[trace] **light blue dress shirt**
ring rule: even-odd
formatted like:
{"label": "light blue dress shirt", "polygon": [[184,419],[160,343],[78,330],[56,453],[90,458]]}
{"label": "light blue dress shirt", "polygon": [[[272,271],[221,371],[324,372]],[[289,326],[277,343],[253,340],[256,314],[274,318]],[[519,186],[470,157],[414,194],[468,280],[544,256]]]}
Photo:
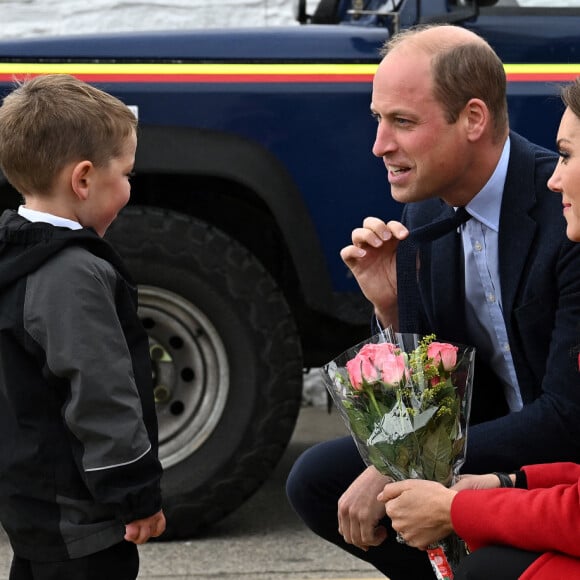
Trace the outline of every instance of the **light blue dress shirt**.
{"label": "light blue dress shirt", "polygon": [[492,176],[483,188],[465,208],[473,217],[461,227],[461,231],[464,255],[465,279],[466,314],[467,327],[470,335],[474,337],[478,352],[497,374],[503,383],[506,400],[511,411],[519,411],[523,405],[509,344],[503,313],[499,272],[498,241],[500,210],[509,159],[510,143],[508,138],[497,166]]}

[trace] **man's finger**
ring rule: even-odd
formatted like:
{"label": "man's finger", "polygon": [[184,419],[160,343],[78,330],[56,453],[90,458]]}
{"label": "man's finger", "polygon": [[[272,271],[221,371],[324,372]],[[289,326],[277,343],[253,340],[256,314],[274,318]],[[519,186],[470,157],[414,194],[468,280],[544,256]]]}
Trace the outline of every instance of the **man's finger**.
{"label": "man's finger", "polygon": [[387,484],[377,497],[377,500],[383,503],[394,499],[400,495],[406,488],[403,482],[395,482]]}

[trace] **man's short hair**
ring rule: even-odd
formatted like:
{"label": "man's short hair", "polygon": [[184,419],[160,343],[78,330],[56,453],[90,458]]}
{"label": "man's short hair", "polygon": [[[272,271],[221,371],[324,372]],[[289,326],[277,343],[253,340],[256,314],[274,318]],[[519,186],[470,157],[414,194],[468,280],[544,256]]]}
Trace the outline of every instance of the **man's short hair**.
{"label": "man's short hair", "polygon": [[431,36],[421,34],[422,32],[450,25],[420,25],[402,31],[386,41],[381,50],[383,58],[392,51],[408,43],[430,55],[434,97],[441,105],[449,123],[454,123],[469,100],[475,98],[482,100],[490,111],[495,138],[500,139],[505,136],[509,125],[507,101],[507,80],[503,64],[493,49],[485,40],[474,33],[465,31],[464,38],[435,39]]}

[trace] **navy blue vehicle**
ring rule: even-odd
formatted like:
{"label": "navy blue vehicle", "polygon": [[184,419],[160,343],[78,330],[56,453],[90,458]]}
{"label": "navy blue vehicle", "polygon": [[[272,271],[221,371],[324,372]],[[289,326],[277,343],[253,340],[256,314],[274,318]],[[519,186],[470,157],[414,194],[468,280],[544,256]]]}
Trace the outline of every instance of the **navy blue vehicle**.
{"label": "navy blue vehicle", "polygon": [[[301,403],[303,368],[320,366],[369,334],[370,309],[338,255],[353,230],[368,214],[390,219],[399,217],[401,208],[391,199],[384,165],[370,153],[376,127],[369,111],[372,78],[381,44],[398,30],[420,22],[452,22],[476,31],[490,42],[507,66],[511,127],[531,139],[552,148],[561,111],[557,85],[580,75],[580,8],[524,9],[515,2],[472,0],[321,0],[313,14],[306,14],[305,1],[297,2],[297,19],[304,25],[285,28],[107,34],[0,41],[0,96],[12,90],[14,78],[50,73],[71,73],[118,96],[139,115],[140,131],[132,200],[106,235],[125,259],[139,285],[140,313],[150,337],[164,476],[165,511],[169,522],[165,539],[190,537],[235,509],[257,489],[278,462],[292,434]],[[19,198],[0,174],[0,208],[17,206]]]}

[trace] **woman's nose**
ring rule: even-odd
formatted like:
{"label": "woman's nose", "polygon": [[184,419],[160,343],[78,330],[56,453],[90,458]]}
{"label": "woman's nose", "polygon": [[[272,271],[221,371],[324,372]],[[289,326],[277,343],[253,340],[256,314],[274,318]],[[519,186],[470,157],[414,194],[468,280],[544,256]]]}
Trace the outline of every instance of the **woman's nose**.
{"label": "woman's nose", "polygon": [[551,176],[548,180],[547,185],[549,189],[555,192],[559,193],[562,191],[561,186],[561,182],[559,169],[559,165],[558,165]]}

